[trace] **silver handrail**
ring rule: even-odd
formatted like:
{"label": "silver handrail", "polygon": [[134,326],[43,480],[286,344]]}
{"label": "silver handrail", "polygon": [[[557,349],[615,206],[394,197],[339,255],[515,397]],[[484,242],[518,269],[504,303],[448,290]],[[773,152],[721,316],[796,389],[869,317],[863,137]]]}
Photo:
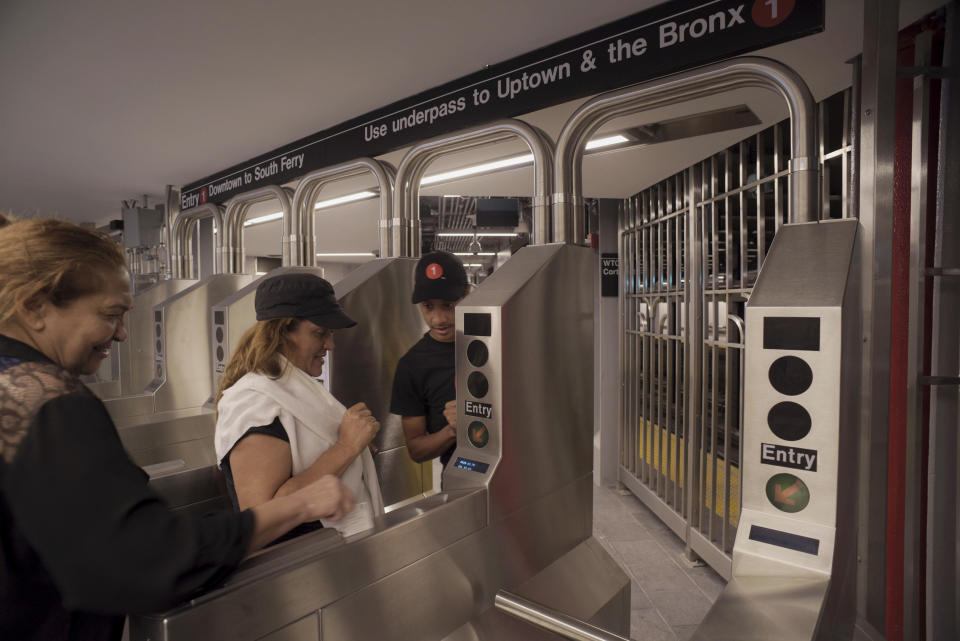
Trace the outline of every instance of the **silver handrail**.
{"label": "silver handrail", "polygon": [[379,224],[380,252],[381,257],[393,256],[395,249],[391,246],[390,225],[390,215],[393,209],[395,171],[392,166],[385,162],[363,157],[355,160],[318,170],[303,177],[296,187],[292,200],[293,214],[292,228],[298,230],[298,236],[284,237],[285,251],[289,252],[294,263],[303,266],[312,266],[316,264],[315,250],[316,242],[314,207],[322,189],[330,183],[370,173],[376,179],[379,190],[380,202],[380,220]]}
{"label": "silver handrail", "polygon": [[630,639],[597,627],[571,616],[567,615],[504,590],[500,590],[496,594],[494,604],[496,609],[516,618],[548,631],[553,632],[573,641],[631,641]]}
{"label": "silver handrail", "polygon": [[394,252],[400,256],[420,256],[419,201],[420,183],[428,165],[438,157],[446,154],[516,138],[523,140],[533,154],[535,179],[533,207],[534,226],[532,242],[538,245],[549,241],[549,224],[548,209],[552,180],[552,146],[547,135],[528,124],[518,120],[504,119],[481,126],[430,139],[414,146],[404,157],[397,170],[392,239]]}
{"label": "silver handrail", "polygon": [[225,242],[224,209],[210,202],[196,207],[181,211],[174,220],[171,233],[170,259],[173,278],[198,278],[197,267],[193,257],[194,251],[194,231],[199,220],[206,218],[213,218],[216,228],[214,235],[215,241],[215,254],[213,264],[213,273],[223,273],[226,266],[224,252]]}
{"label": "silver handrail", "polygon": [[226,228],[225,243],[226,262],[224,272],[229,273],[243,273],[245,256],[244,235],[244,224],[249,209],[252,205],[274,199],[279,200],[282,214],[282,266],[293,265],[287,241],[294,232],[292,225],[293,216],[291,202],[292,190],[274,185],[269,185],[237,195],[227,201],[224,219]]}
{"label": "silver handrail", "polygon": [[584,103],[568,120],[558,137],[554,166],[553,225],[555,242],[578,243],[582,240],[574,237],[575,231],[583,228],[584,216],[582,190],[582,157],[586,143],[603,124],[615,118],[698,99],[718,93],[752,87],[771,89],[781,95],[787,103],[791,120],[791,161],[790,174],[791,222],[818,221],[818,201],[817,197],[819,166],[816,154],[816,130],[815,105],[811,92],[800,76],[791,69],[775,61],[759,57],[742,57],[677,74],[647,83],[601,94]]}

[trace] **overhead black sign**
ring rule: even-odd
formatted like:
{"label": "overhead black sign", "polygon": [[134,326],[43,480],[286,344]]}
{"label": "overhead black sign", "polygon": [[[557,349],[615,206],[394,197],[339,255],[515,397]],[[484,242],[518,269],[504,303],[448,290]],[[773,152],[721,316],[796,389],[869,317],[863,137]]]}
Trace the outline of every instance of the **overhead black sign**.
{"label": "overhead black sign", "polygon": [[300,140],[183,187],[180,206],[184,209],[208,202],[220,203],[239,193],[267,184],[281,184],[314,170],[363,156],[376,156],[428,138],[501,118],[516,116],[581,97],[641,82],[822,31],[824,27],[824,0],[674,0],[421,93]]}
{"label": "overhead black sign", "polygon": [[601,256],[601,296],[606,297],[617,297],[619,294],[619,258],[617,253],[603,253]]}

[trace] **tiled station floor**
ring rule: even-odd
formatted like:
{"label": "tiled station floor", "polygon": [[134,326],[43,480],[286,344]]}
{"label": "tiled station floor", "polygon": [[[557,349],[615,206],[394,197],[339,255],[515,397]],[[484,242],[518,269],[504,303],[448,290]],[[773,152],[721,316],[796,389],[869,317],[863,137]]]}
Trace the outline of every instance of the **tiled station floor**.
{"label": "tiled station floor", "polygon": [[682,541],[629,491],[594,486],[594,536],[609,552],[631,578],[631,638],[641,641],[684,641],[689,638],[725,585],[724,579],[708,566],[691,567],[684,561]]}

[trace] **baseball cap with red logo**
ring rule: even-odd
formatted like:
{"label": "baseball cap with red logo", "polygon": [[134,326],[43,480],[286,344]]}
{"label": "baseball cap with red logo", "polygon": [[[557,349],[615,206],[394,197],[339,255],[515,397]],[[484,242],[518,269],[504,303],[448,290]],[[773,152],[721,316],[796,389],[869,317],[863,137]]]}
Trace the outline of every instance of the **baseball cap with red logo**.
{"label": "baseball cap with red logo", "polygon": [[448,301],[456,301],[463,297],[467,291],[468,283],[465,268],[459,258],[451,253],[443,251],[433,251],[421,257],[417,264],[415,271],[415,282],[412,300],[413,304],[432,299],[440,299]]}

